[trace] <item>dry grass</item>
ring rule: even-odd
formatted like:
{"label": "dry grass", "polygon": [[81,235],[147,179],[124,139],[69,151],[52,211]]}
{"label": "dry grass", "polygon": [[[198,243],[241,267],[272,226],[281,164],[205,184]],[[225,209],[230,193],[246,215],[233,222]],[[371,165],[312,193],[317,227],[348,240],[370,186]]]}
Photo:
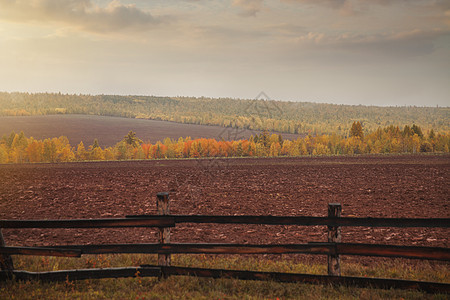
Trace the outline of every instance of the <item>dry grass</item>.
{"label": "dry grass", "polygon": [[[36,281],[18,282],[10,281],[0,283],[0,299],[278,299],[447,299],[447,295],[436,295],[426,294],[419,291],[387,290],[338,286],[300,284],[265,281],[260,282],[229,279],[215,279],[177,276],[162,280],[155,278],[98,279],[71,282],[45,283]],[[179,266],[286,272],[317,274],[326,274],[326,266],[319,264],[306,264],[284,260],[276,260],[231,256],[179,255],[173,255],[173,265]],[[30,257],[14,256],[16,269],[39,271],[60,270],[78,268],[100,268],[130,266],[138,266],[142,264],[156,264],[156,255],[87,255],[79,258]],[[380,277],[442,282],[450,283],[450,272],[447,264],[423,262],[413,264],[400,260],[376,263],[369,266],[364,266],[354,263],[346,263],[342,265],[343,276],[355,276]]]}

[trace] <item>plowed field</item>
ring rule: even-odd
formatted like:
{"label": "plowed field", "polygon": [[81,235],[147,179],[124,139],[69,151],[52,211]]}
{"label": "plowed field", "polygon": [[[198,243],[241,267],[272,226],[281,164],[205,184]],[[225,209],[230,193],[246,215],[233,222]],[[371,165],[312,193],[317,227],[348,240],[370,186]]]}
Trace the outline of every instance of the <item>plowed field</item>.
{"label": "plowed field", "polygon": [[[172,214],[285,215],[326,216],[327,204],[338,202],[343,206],[343,216],[369,217],[415,217],[419,218],[450,217],[450,155],[419,156],[361,156],[349,157],[200,160],[175,160],[18,165],[0,165],[0,219],[46,219],[123,217],[132,214],[156,214],[156,192],[170,191],[170,209]],[[303,227],[298,226],[228,225],[199,225],[181,224],[172,230],[172,242],[300,243],[313,241],[326,242],[326,230],[325,226]],[[139,229],[48,230],[28,229],[24,230],[4,229],[3,234],[8,245],[45,245],[60,244],[156,242],[156,229]],[[343,227],[343,242],[355,242],[449,247],[449,229],[412,228],[408,229]]]}
{"label": "plowed field", "polygon": [[[194,139],[201,138],[211,138],[219,140],[231,140],[248,139],[252,135],[260,133],[259,131],[227,128],[217,126],[213,126],[189,124],[182,124],[173,122],[153,120],[87,115],[45,115],[43,116],[28,116],[24,117],[0,116],[0,136],[8,135],[14,130],[17,134],[22,130],[27,137],[32,137],[39,139],[58,137],[62,135],[68,138],[72,146],[76,146],[81,140],[86,147],[92,144],[95,138],[97,139],[101,147],[107,147],[114,146],[117,142],[121,141],[130,130],[134,131],[139,138],[146,142],[149,141],[153,143],[157,141],[163,141],[166,137],[176,140],[180,137],[184,138],[189,136]],[[301,136],[296,134],[281,133],[283,138],[293,140]]]}

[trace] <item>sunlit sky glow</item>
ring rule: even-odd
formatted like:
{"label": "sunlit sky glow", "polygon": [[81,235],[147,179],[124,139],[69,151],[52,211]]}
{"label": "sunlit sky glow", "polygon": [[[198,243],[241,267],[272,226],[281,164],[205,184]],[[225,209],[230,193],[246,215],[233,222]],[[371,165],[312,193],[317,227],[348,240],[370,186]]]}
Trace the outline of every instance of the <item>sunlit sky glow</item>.
{"label": "sunlit sky glow", "polygon": [[350,104],[388,105],[450,106],[450,0],[291,0],[272,1],[254,0],[129,1],[123,0],[0,0],[0,91],[84,93],[99,94],[230,97],[251,99],[264,90],[272,99]]}

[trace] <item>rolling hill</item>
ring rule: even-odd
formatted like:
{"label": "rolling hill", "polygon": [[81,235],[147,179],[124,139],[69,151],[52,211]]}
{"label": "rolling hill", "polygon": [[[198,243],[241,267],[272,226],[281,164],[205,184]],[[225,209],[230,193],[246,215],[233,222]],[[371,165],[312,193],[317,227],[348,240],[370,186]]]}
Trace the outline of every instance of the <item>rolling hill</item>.
{"label": "rolling hill", "polygon": [[426,132],[432,129],[436,131],[448,131],[450,127],[450,107],[391,107],[342,105],[302,102],[293,102],[266,100],[248,100],[224,98],[218,99],[210,98],[137,96],[99,95],[70,95],[51,93],[10,93],[0,92],[0,116],[27,116],[65,114],[76,114],[123,117],[137,119],[162,120],[186,124],[211,125],[256,130],[265,130],[298,134],[337,134],[341,136],[347,136],[353,121],[360,121],[366,133],[375,130],[379,127],[384,127],[392,125],[402,128],[406,125],[416,124]]}

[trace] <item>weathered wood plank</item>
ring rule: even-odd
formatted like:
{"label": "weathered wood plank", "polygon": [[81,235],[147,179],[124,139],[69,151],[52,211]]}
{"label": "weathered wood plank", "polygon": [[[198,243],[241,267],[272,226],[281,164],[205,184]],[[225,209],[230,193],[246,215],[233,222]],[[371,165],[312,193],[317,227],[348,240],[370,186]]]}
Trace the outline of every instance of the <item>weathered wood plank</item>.
{"label": "weathered wood plank", "polygon": [[[295,225],[310,226],[315,225],[338,226],[353,226],[376,227],[435,227],[450,228],[450,218],[365,218],[343,217],[339,218],[323,217],[295,216],[256,216],[252,215],[232,216],[195,215],[169,215],[174,219],[175,223],[207,223],[230,224],[252,224],[275,225]],[[126,218],[133,218],[152,219],[156,217],[152,215],[130,215]]]}
{"label": "weathered wood plank", "polygon": [[[450,284],[407,280],[358,277],[334,276],[291,273],[265,272],[244,271],[234,270],[210,269],[177,267],[171,266],[169,267],[161,267],[162,273],[167,276],[174,275],[187,275],[199,277],[228,278],[235,278],[243,280],[254,280],[261,281],[270,280],[284,282],[299,282],[311,284],[336,284],[361,287],[370,287],[386,289],[409,289],[420,290],[431,293],[450,293]],[[142,268],[149,267],[155,267],[150,265],[143,265]]]}
{"label": "weathered wood plank", "polygon": [[105,219],[91,219],[69,220],[0,220],[0,228],[109,228],[132,227],[175,227],[174,219],[169,216],[163,216],[165,217],[147,219],[141,218],[127,218]]}
{"label": "weathered wood plank", "polygon": [[154,244],[130,244],[96,245],[76,245],[54,246],[50,248],[63,248],[78,249],[82,251],[82,254],[98,254],[121,253],[137,253],[170,254],[179,254],[183,253],[188,254],[275,254],[298,253],[329,254],[329,249],[335,247],[330,245],[301,244],[273,245],[228,244],[162,244],[156,243]]}
{"label": "weathered wood plank", "polygon": [[[30,280],[53,281],[69,281],[91,279],[113,278],[136,277],[161,277],[161,270],[159,267],[153,268],[129,267],[124,268],[116,268],[94,269],[88,269],[68,270],[44,272],[36,272],[20,271],[16,270],[12,272],[16,280]],[[0,273],[0,280],[5,280],[9,279],[5,270]]]}
{"label": "weathered wood plank", "polygon": [[[283,282],[298,282],[310,284],[337,284],[351,286],[389,289],[393,288],[398,289],[409,289],[420,290],[431,293],[439,293],[450,294],[450,284],[407,280],[357,277],[316,275],[293,273],[263,272],[231,270],[194,268],[166,266],[143,265],[139,267],[96,269],[69,270],[46,272],[31,272],[14,270],[13,275],[16,280],[67,281],[90,279],[112,278],[131,277],[157,277],[175,275],[220,278],[235,278],[243,280],[251,280],[262,281],[269,280]],[[0,271],[0,280],[4,281],[10,279],[7,271]]]}
{"label": "weathered wood plank", "polygon": [[31,247],[0,247],[0,254],[19,255],[26,255],[47,256],[70,257],[81,257],[82,250],[78,249],[69,249],[53,248]]}
{"label": "weathered wood plank", "polygon": [[[170,214],[169,197],[169,193],[165,192],[157,193],[157,211],[158,215],[166,215]],[[170,228],[165,227],[159,228],[158,239],[160,244],[165,244],[170,243]],[[158,266],[170,266],[171,262],[171,258],[170,254],[158,254]]]}
{"label": "weathered wood plank", "polygon": [[[328,255],[327,259],[328,275],[335,276],[341,276],[340,263],[340,259],[339,254],[336,250],[336,252]],[[328,226],[328,230],[327,234],[328,242],[333,244],[341,242],[341,228],[338,226]],[[341,204],[337,203],[329,203],[328,206],[328,217],[333,218],[339,218],[341,214],[342,208]]]}
{"label": "weathered wood plank", "polygon": [[450,228],[450,218],[415,219],[399,218],[354,218],[342,217],[337,219],[325,217],[304,217],[300,216],[294,217],[270,216],[213,216],[177,215],[159,216],[144,215],[140,216],[128,216],[124,219],[120,218],[114,219],[95,219],[73,220],[0,220],[0,228],[97,228],[120,227],[174,227],[176,223],[208,223],[231,224],[252,224],[275,225],[301,225],[306,226],[315,225],[338,226],[390,227],[435,227]]}
{"label": "weathered wood plank", "polygon": [[73,245],[55,246],[47,247],[53,249],[79,249],[84,254],[132,253],[146,253],[177,254],[181,253],[192,254],[202,253],[209,254],[289,254],[298,253],[321,254],[325,255],[337,253],[341,255],[375,256],[438,260],[450,261],[450,248],[385,245],[368,244],[326,243],[290,244],[268,245],[242,244],[203,244],[199,243],[193,244],[156,244],[120,244],[98,245]]}
{"label": "weathered wood plank", "polygon": [[442,260],[450,261],[450,248],[434,247],[410,246],[384,245],[370,244],[341,243],[340,243],[336,245],[336,250],[339,254],[344,255],[378,256],[383,257],[395,257],[415,259]]}

